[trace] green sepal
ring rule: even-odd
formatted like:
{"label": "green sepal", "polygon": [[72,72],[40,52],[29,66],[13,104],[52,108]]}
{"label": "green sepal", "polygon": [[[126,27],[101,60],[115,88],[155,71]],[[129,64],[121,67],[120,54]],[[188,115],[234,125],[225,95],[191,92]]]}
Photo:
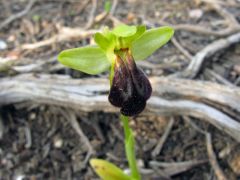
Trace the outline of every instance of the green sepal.
{"label": "green sepal", "polygon": [[131,178],[125,174],[124,174],[122,170],[113,164],[107,161],[99,159],[92,159],[91,158],[90,163],[95,172],[100,176],[102,180],[131,180]]}
{"label": "green sepal", "polygon": [[121,25],[120,25],[116,27],[112,30],[113,34],[114,34],[118,37],[126,37],[131,36],[135,34],[137,30],[137,27],[135,26],[130,26],[123,24]]}
{"label": "green sepal", "polygon": [[133,42],[131,49],[133,56],[135,60],[143,60],[145,59],[152,54],[158,49],[165,44],[170,40],[174,33],[174,29],[168,26],[165,26],[163,27],[151,29],[147,31],[138,39]]}
{"label": "green sepal", "polygon": [[111,65],[106,56],[104,52],[99,47],[87,46],[88,47],[75,48],[62,51],[58,56],[58,60],[64,65],[73,69],[81,71],[86,73],[89,74],[95,75],[105,71],[109,69],[110,65]]}

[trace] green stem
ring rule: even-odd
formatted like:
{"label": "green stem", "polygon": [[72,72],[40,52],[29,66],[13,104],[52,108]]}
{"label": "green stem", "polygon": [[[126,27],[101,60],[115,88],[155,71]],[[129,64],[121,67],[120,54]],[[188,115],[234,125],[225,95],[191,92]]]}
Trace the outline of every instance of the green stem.
{"label": "green stem", "polygon": [[130,167],[131,173],[131,178],[134,180],[140,180],[141,178],[137,165],[136,161],[135,150],[135,142],[131,128],[129,126],[129,117],[125,116],[121,114],[120,118],[123,124],[124,131],[125,137],[125,152],[127,157],[128,163]]}

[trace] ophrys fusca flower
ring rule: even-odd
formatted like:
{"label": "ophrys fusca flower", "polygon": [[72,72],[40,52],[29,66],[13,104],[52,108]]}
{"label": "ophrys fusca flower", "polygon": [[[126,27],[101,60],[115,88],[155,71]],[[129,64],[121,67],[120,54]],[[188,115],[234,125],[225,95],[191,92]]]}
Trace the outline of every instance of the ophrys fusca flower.
{"label": "ophrys fusca flower", "polygon": [[89,46],[71,49],[62,51],[58,57],[59,61],[65,65],[74,69],[82,71],[89,74],[97,74],[110,69],[110,87],[109,100],[112,105],[119,107],[122,114],[128,116],[136,115],[143,111],[146,105],[146,102],[150,97],[152,90],[149,80],[145,74],[136,64],[135,60],[143,60],[152,54],[156,50],[169,41],[172,36],[174,31],[171,27],[163,27],[151,29],[146,31],[146,27],[142,25],[138,26],[134,26],[120,25],[111,31],[107,28],[103,29],[103,33],[95,33],[94,40],[98,46]]}

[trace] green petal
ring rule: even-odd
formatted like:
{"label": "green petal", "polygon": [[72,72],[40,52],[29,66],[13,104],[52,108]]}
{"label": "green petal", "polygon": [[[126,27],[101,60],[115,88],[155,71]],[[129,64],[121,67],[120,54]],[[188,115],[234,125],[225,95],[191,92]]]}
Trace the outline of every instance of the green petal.
{"label": "green petal", "polygon": [[136,33],[130,36],[126,37],[123,38],[123,42],[125,46],[131,46],[131,43],[135,40],[136,40],[141,37],[146,30],[146,26],[144,25],[139,25],[141,26],[137,26],[137,30]]}
{"label": "green petal", "polygon": [[100,33],[96,33],[94,36],[94,40],[101,49],[106,50],[108,47],[110,43],[106,37],[105,37]]}
{"label": "green petal", "polygon": [[120,25],[116,27],[112,30],[113,34],[114,34],[119,37],[127,37],[135,34],[137,30],[136,26],[130,26],[123,24],[121,25]]}
{"label": "green petal", "polygon": [[63,64],[73,69],[81,71],[86,73],[89,74],[95,75],[105,71],[109,69],[110,65],[110,63],[107,58],[103,51],[98,47],[93,47],[89,46],[87,47],[77,48],[65,50],[60,53],[58,57],[58,60]]}
{"label": "green petal", "polygon": [[145,32],[140,38],[133,42],[133,44],[131,50],[133,54],[134,59],[137,60],[141,60],[145,59],[152,54],[159,48],[165,44],[170,40],[174,33],[174,32],[173,28],[166,26],[158,28],[152,29],[151,29]]}
{"label": "green petal", "polygon": [[113,164],[107,161],[99,159],[92,159],[91,158],[90,163],[92,167],[99,176],[104,180],[131,180],[131,178],[125,174],[124,175],[123,171]]}

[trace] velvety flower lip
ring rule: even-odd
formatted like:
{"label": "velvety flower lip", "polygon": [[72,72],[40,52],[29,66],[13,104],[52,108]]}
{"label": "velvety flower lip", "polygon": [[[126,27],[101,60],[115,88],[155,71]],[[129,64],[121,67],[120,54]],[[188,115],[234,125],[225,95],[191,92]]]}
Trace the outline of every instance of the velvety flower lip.
{"label": "velvety flower lip", "polygon": [[111,104],[117,107],[122,107],[124,102],[128,100],[132,95],[133,93],[133,89],[131,76],[128,69],[123,60],[120,56],[116,56],[116,60],[114,66],[114,76],[112,82],[112,84],[109,95],[109,100]]}
{"label": "velvety flower lip", "polygon": [[132,116],[136,115],[140,113],[144,110],[147,101],[151,95],[152,91],[151,85],[146,75],[136,64],[131,53],[128,49],[122,49],[123,55],[116,55],[116,58],[114,66],[114,75],[112,80],[112,84],[109,95],[109,100],[111,104],[117,107],[121,108],[120,110],[122,114],[128,116]]}

